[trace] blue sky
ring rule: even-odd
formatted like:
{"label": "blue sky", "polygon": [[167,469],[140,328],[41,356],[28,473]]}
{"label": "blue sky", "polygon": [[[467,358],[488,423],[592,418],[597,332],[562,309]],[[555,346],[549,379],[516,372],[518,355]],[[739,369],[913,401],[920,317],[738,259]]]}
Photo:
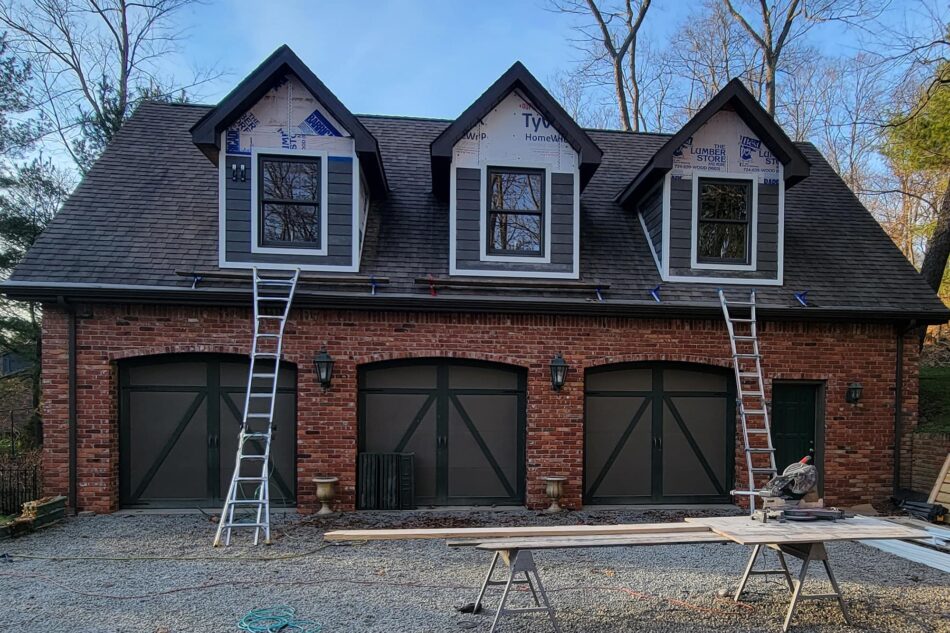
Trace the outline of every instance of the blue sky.
{"label": "blue sky", "polygon": [[[215,103],[276,48],[286,42],[352,112],[454,118],[515,61],[520,60],[543,82],[558,70],[571,67],[581,54],[571,46],[573,17],[550,12],[544,0],[383,0],[368,2],[317,0],[270,0],[264,3],[247,0],[216,0],[189,9],[179,17],[191,28],[176,64],[187,66],[216,67],[229,74],[222,79],[202,88],[197,96],[201,102]],[[659,0],[650,10],[651,33],[670,32],[681,15],[683,3]]]}
{"label": "blue sky", "polygon": [[[194,100],[215,104],[279,45],[288,44],[352,112],[455,118],[517,59],[544,83],[559,70],[572,68],[583,55],[570,41],[578,35],[572,28],[583,18],[552,12],[549,0],[255,0],[207,0],[175,16],[187,32],[179,55],[168,59],[166,72],[184,79],[191,76],[182,69],[215,67],[226,75],[194,92]],[[654,0],[645,19],[642,37],[651,42],[667,42],[692,12],[701,8],[701,0]],[[826,54],[853,53],[857,45],[854,34],[838,23],[812,28],[807,39]],[[913,21],[927,4],[939,5],[946,0],[889,0],[888,21]]]}

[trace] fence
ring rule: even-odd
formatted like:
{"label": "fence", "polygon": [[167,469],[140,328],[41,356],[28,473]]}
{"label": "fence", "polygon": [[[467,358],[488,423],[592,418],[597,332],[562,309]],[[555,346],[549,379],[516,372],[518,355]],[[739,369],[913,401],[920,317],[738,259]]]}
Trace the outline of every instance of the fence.
{"label": "fence", "polygon": [[19,464],[13,462],[4,464],[0,462],[0,514],[5,515],[19,514],[23,503],[39,498],[41,490],[40,483],[40,469],[38,464]]}

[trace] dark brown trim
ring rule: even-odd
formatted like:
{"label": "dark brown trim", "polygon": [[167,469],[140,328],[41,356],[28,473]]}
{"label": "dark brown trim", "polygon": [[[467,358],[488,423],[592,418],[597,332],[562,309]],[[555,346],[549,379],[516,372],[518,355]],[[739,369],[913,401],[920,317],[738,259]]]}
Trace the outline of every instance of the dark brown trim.
{"label": "dark brown trim", "polygon": [[515,63],[430,144],[433,191],[438,195],[447,196],[450,178],[450,167],[453,147],[472,128],[476,125],[497,105],[514,90],[521,92],[579,154],[580,185],[582,190],[601,163],[603,152],[529,71],[520,61]]}
{"label": "dark brown trim", "polygon": [[220,148],[220,134],[238,117],[265,95],[277,81],[289,72],[297,76],[307,88],[354,139],[356,152],[374,197],[385,197],[389,189],[377,140],[300,59],[286,44],[276,50],[253,71],[216,106],[201,118],[191,129],[193,142],[216,164]]}
{"label": "dark brown trim", "polygon": [[724,109],[733,109],[783,165],[786,190],[810,174],[810,164],[802,152],[748,90],[739,78],[733,79],[656,152],[647,164],[629,184],[615,197],[615,201],[624,206],[639,199],[642,193],[649,189],[672,169],[673,153],[715,114]]}
{"label": "dark brown trim", "polygon": [[[389,292],[372,295],[367,288],[367,292],[338,292],[297,290],[294,306],[306,308],[431,312],[477,312],[503,314],[546,314],[651,318],[722,319],[721,307],[718,302],[668,302],[659,305],[653,299],[635,300],[611,300],[608,293],[604,302],[578,298],[506,296],[500,299],[497,294],[445,295],[414,294]],[[135,303],[170,305],[250,306],[250,288],[234,288],[142,287],[73,287],[33,285],[15,286],[0,283],[0,291],[11,299],[53,303],[61,296],[90,302],[130,304]],[[768,320],[859,322],[905,322],[915,319],[919,325],[942,324],[950,320],[950,310],[912,311],[823,307],[792,307],[763,304],[756,307],[761,317]],[[649,289],[644,287],[643,295],[649,298]]]}

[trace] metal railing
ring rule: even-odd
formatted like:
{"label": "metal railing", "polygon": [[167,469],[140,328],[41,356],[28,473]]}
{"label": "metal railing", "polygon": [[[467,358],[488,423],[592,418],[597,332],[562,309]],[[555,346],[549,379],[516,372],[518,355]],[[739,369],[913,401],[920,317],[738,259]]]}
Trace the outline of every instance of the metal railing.
{"label": "metal railing", "polygon": [[12,462],[9,463],[0,463],[0,515],[14,515],[20,513],[22,504],[40,497],[41,489],[40,468],[38,464],[20,464]]}

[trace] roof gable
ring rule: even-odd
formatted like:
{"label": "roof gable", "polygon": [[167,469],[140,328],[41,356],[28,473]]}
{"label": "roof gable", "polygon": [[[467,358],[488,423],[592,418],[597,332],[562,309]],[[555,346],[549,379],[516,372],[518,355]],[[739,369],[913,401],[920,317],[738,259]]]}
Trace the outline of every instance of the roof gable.
{"label": "roof gable", "polygon": [[517,92],[536,109],[578,154],[581,187],[586,184],[601,163],[602,151],[527,69],[521,62],[516,62],[430,144],[433,190],[443,195],[448,191],[449,173],[453,149],[460,140],[512,92]]}
{"label": "roof gable", "polygon": [[783,165],[785,186],[789,188],[809,175],[811,166],[804,155],[782,129],[746,88],[739,79],[733,79],[656,152],[647,164],[627,186],[617,195],[616,200],[622,205],[637,199],[673,168],[675,158],[682,147],[686,143],[717,114],[723,111],[733,111]]}
{"label": "roof gable", "polygon": [[356,152],[374,196],[383,196],[389,191],[377,140],[362,124],[297,56],[288,46],[283,44],[191,128],[192,140],[215,163],[221,147],[221,133],[259,102],[271,89],[285,81],[288,75],[294,75],[329,114],[354,140]]}

